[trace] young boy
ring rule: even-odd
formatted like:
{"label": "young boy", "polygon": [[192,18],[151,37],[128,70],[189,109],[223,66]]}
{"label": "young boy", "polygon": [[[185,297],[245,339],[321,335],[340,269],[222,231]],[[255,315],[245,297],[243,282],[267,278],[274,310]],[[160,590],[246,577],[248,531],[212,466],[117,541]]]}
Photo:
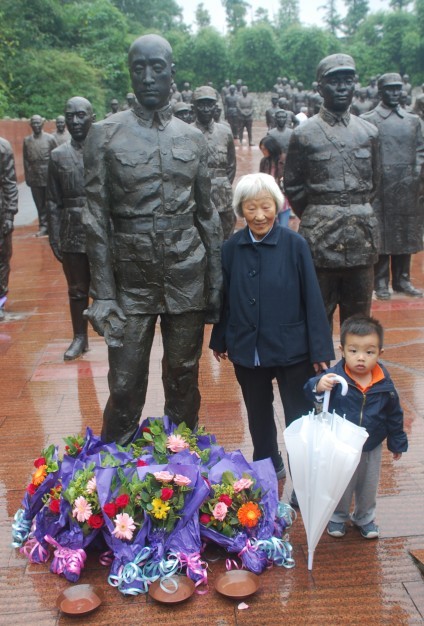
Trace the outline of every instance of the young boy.
{"label": "young boy", "polygon": [[[304,389],[308,397],[314,401],[322,402],[324,391],[332,390],[329,409],[341,415],[345,414],[348,420],[367,429],[369,436],[364,445],[359,464],[327,527],[328,534],[334,537],[344,537],[353,495],[356,503],[351,518],[365,539],[379,538],[379,530],[374,521],[382,451],[382,443],[387,437],[387,447],[393,454],[393,460],[399,460],[408,447],[407,436],[403,429],[403,414],[395,387],[385,367],[377,361],[383,350],[383,328],[377,320],[367,316],[355,315],[345,320],[341,328],[341,352],[343,357],[334,367],[330,368],[323,374],[309,380]],[[339,375],[345,378],[349,387],[347,395],[343,397],[334,375]]]}

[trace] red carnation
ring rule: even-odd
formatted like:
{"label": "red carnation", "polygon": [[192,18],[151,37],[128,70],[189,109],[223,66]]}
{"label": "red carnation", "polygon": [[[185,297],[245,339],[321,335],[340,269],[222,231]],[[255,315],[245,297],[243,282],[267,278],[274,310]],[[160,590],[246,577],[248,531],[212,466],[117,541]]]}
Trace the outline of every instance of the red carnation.
{"label": "red carnation", "polygon": [[231,506],[231,505],[233,501],[231,497],[226,494],[222,494],[219,498],[219,502],[222,502],[228,506],[228,507]]}
{"label": "red carnation", "polygon": [[200,523],[207,525],[211,520],[211,516],[207,514],[201,514],[200,517]]}
{"label": "red carnation", "polygon": [[65,450],[67,453],[70,449],[70,446],[69,445],[65,445]]}
{"label": "red carnation", "polygon": [[145,432],[151,434],[151,429],[148,427],[144,427],[142,430],[142,432]]}
{"label": "red carnation", "polygon": [[138,459],[136,464],[138,468],[139,467],[143,467],[148,465],[148,463],[147,463],[142,459]]}
{"label": "red carnation", "polygon": [[103,510],[107,516],[108,515],[111,519],[112,518],[116,515],[117,511],[116,507],[114,503],[110,502],[111,503],[106,503],[103,508]]}
{"label": "red carnation", "polygon": [[27,491],[31,496],[35,494],[37,487],[32,483],[30,483],[27,487]]}
{"label": "red carnation", "polygon": [[37,468],[43,465],[47,465],[47,461],[45,457],[40,457],[34,461],[34,466]]}
{"label": "red carnation", "polygon": [[130,500],[129,496],[127,494],[123,494],[119,496],[118,496],[115,501],[115,505],[117,509],[122,509],[126,507],[129,504]]}
{"label": "red carnation", "polygon": [[102,527],[104,524],[104,519],[102,515],[100,514],[93,514],[88,518],[87,523],[90,527],[94,529],[98,529]]}
{"label": "red carnation", "polygon": [[52,499],[49,505],[50,512],[51,511],[56,514],[58,514],[60,511],[60,501],[57,499]]}
{"label": "red carnation", "polygon": [[161,491],[161,497],[162,501],[166,501],[171,499],[174,493],[172,488],[163,488]]}

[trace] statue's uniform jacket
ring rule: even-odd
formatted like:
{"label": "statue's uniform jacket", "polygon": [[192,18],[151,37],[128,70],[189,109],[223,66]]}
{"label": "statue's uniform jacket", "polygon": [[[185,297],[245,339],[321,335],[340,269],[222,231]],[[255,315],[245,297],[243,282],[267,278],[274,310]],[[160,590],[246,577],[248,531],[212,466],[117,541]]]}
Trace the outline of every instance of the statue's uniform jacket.
{"label": "statue's uniform jacket", "polygon": [[213,119],[206,129],[196,122],[194,124],[203,134],[207,142],[208,148],[207,164],[211,183],[211,198],[212,202],[219,213],[227,211],[233,212],[232,205],[232,197],[233,199],[232,186],[236,172],[236,158],[234,142],[231,130],[228,126],[219,123],[215,123]]}
{"label": "statue's uniform jacket", "polygon": [[8,220],[13,221],[14,217],[18,210],[18,188],[16,182],[15,168],[13,152],[10,143],[6,140],[0,137],[0,298],[8,293],[8,284],[10,269],[10,259],[12,255],[12,231],[5,235],[3,231],[4,220]]}
{"label": "statue's uniform jacket", "polygon": [[84,184],[84,168],[82,150],[82,145],[72,139],[52,151],[48,170],[47,203],[49,215],[49,227],[50,239],[60,245],[61,252],[78,253],[86,253],[85,233],[82,221],[82,212],[86,202]]}
{"label": "statue's uniform jacket", "polygon": [[346,268],[360,266],[368,266],[376,262],[378,257],[378,224],[370,203],[377,187],[379,170],[378,131],[374,126],[346,112],[338,119],[323,106],[319,113],[294,130],[290,142],[285,168],[285,190],[293,210],[301,220],[299,231],[309,243],[316,267],[327,268]]}
{"label": "statue's uniform jacket", "polygon": [[53,135],[43,132],[38,136],[30,135],[24,138],[23,149],[23,157],[25,176],[25,180],[28,186],[33,187],[46,187],[47,183],[47,176],[49,160],[51,151],[58,145]]}
{"label": "statue's uniform jacket", "polygon": [[381,247],[379,253],[392,255],[417,253],[423,249],[423,211],[418,205],[418,199],[422,165],[424,161],[424,142],[419,117],[398,107],[393,109],[380,104],[374,109],[360,117],[376,126],[379,132],[381,171],[382,173],[377,195],[372,205],[380,224]]}
{"label": "statue's uniform jacket", "polygon": [[206,310],[209,288],[222,288],[220,253],[222,233],[218,214],[210,204],[210,184],[207,167],[207,145],[201,132],[173,116],[169,105],[151,114],[138,104],[133,109],[120,112],[92,126],[84,145],[84,161],[86,172],[86,192],[88,205],[84,217],[92,279],[92,296],[100,300],[116,299],[126,314],[174,314]]}

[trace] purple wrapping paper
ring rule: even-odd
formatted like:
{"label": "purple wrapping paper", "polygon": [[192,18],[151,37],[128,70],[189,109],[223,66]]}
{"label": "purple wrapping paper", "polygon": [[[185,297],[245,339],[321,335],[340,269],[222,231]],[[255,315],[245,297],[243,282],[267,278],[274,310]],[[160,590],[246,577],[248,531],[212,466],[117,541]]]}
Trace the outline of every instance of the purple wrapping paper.
{"label": "purple wrapping paper", "polygon": [[267,559],[264,551],[251,549],[249,539],[268,539],[273,535],[276,529],[275,521],[278,503],[278,486],[275,471],[270,459],[248,463],[240,451],[235,451],[226,454],[224,459],[211,468],[208,477],[211,484],[221,483],[222,474],[226,471],[231,471],[237,478],[241,478],[244,473],[248,473],[256,482],[255,487],[261,486],[263,492],[262,505],[265,513],[256,527],[251,529],[246,529],[230,539],[214,529],[200,525],[201,537],[222,546],[229,552],[238,553],[245,567],[255,573],[261,573],[267,565]]}

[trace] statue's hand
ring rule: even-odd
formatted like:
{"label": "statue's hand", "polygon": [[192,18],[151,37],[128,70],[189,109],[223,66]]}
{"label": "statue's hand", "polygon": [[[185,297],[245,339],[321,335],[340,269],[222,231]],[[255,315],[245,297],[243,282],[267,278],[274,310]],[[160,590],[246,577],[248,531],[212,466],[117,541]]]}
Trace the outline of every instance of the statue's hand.
{"label": "statue's hand", "polygon": [[108,347],[122,347],[122,340],[126,323],[126,317],[122,310],[118,305],[116,300],[94,300],[91,306],[84,311],[84,315],[91,323],[94,329],[100,336],[104,336]]}
{"label": "statue's hand", "polygon": [[3,225],[3,235],[5,236],[12,232],[14,228],[13,221],[14,220],[6,219],[5,218]]}
{"label": "statue's hand", "polygon": [[206,313],[205,323],[214,324],[218,322],[220,317],[221,307],[221,291],[217,289],[210,289],[209,294],[209,298]]}

